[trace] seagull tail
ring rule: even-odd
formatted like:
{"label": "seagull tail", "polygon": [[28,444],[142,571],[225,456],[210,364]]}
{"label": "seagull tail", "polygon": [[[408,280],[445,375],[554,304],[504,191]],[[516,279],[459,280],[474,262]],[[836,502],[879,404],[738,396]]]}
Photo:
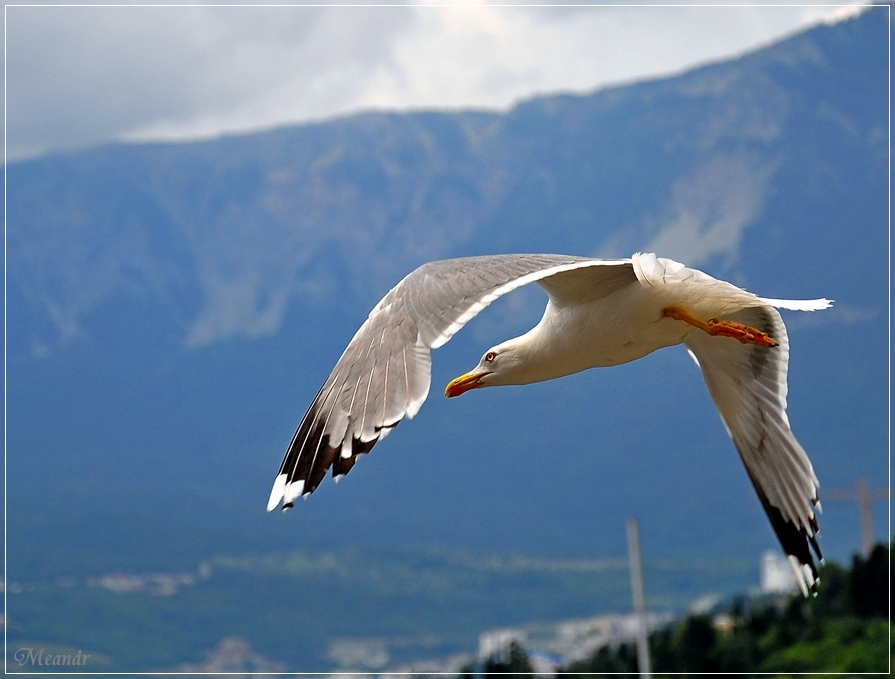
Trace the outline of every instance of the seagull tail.
{"label": "seagull tail", "polygon": [[762,302],[770,306],[795,311],[817,311],[829,308],[833,305],[833,300],[829,300],[824,298],[811,300],[789,300],[766,298],[761,298]]}

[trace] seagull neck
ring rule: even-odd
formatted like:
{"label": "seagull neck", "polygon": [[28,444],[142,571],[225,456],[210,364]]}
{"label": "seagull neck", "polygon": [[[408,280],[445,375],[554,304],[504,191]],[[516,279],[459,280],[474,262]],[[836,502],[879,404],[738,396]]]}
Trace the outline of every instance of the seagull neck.
{"label": "seagull neck", "polygon": [[500,348],[505,357],[512,359],[504,366],[502,384],[521,385],[535,383],[557,378],[576,372],[581,369],[572,367],[557,350],[557,344],[548,340],[544,326],[540,323],[526,333],[503,343]]}

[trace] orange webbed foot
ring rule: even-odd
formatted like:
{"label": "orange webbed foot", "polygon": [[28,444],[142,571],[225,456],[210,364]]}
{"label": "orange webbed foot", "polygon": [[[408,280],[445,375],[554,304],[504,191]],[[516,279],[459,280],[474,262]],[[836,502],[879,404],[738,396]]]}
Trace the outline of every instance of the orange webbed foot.
{"label": "orange webbed foot", "polygon": [[773,347],[780,346],[778,342],[765,333],[754,328],[733,321],[714,318],[704,321],[693,316],[680,307],[673,306],[663,309],[663,316],[686,322],[713,336],[731,337],[745,344],[753,344],[759,346]]}

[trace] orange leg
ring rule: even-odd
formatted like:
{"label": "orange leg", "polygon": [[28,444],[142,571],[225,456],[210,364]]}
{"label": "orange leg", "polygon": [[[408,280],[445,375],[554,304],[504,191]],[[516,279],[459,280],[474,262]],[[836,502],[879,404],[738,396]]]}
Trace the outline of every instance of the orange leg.
{"label": "orange leg", "polygon": [[704,321],[693,316],[680,307],[674,306],[663,309],[663,316],[686,322],[713,336],[731,337],[745,344],[754,344],[759,346],[774,347],[779,346],[779,342],[770,337],[765,333],[749,326],[727,320],[721,320],[714,318]]}

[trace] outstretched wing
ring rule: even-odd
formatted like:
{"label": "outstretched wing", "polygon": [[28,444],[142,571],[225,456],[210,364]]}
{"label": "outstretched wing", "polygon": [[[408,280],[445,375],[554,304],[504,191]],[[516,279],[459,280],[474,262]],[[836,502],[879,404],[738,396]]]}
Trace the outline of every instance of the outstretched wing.
{"label": "outstretched wing", "polygon": [[[820,508],[817,495],[818,481],[808,456],[793,434],[786,414],[787,374],[789,349],[787,332],[779,314],[771,305],[747,308],[723,317],[761,330],[780,343],[772,348],[741,343],[731,338],[712,337],[702,332],[692,333],[684,342],[699,365],[709,392],[731,437],[739,452],[754,487],[777,536],[795,571],[803,593],[816,592],[818,572],[808,544],[822,561],[822,556],[816,537],[818,528],[814,508]],[[790,307],[799,303],[766,299]]]}
{"label": "outstretched wing", "polygon": [[359,454],[366,453],[405,417],[413,417],[426,399],[430,383],[430,349],[443,345],[467,322],[498,297],[525,284],[576,269],[599,266],[630,265],[630,260],[599,260],[559,255],[499,255],[429,262],[408,275],[377,304],[349,344],[303,418],[286,453],[270,495],[268,512],[282,501],[284,510],[292,506],[294,499],[314,491],[330,467],[336,480],[351,469]]}

